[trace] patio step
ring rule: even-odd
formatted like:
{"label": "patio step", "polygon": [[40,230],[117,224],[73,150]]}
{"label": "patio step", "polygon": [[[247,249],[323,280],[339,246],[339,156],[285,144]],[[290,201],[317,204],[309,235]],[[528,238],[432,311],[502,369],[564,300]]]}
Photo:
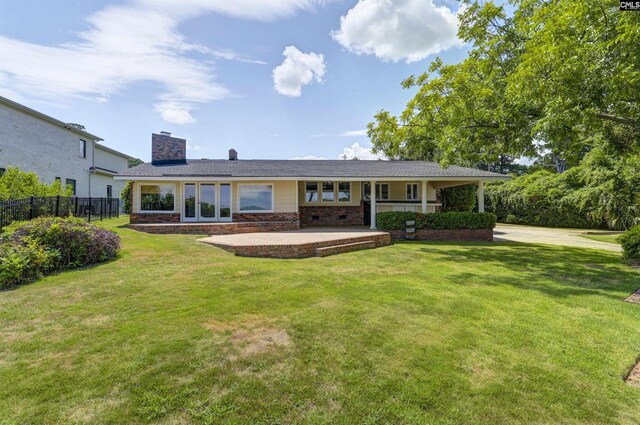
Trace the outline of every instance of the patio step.
{"label": "patio step", "polygon": [[315,252],[316,256],[323,257],[336,254],[366,249],[371,249],[376,247],[375,241],[371,240],[366,241],[356,242],[350,243],[317,248],[316,247]]}

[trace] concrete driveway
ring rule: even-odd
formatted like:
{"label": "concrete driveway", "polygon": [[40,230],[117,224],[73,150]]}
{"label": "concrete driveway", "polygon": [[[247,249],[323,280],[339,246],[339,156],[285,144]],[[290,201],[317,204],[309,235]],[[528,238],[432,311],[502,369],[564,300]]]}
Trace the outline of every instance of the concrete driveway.
{"label": "concrete driveway", "polygon": [[[576,229],[562,229],[514,225],[498,224],[494,231],[494,240],[499,241],[510,241],[528,243],[536,243],[605,250],[616,252],[621,252],[622,250],[620,246],[616,244],[591,240],[579,235],[595,231]],[[599,234],[608,233],[605,231],[597,231]]]}

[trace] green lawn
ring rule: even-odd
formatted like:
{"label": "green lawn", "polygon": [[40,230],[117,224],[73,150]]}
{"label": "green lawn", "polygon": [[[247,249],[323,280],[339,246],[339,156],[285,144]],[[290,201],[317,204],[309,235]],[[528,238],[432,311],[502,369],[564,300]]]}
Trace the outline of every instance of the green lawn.
{"label": "green lawn", "polygon": [[620,244],[617,240],[621,233],[607,234],[606,233],[600,234],[596,233],[592,234],[584,233],[586,234],[581,234],[582,237],[593,240],[603,242],[611,243],[616,244]]}
{"label": "green lawn", "polygon": [[572,424],[640,424],[640,389],[626,386],[621,378],[640,355],[640,306],[620,301],[640,285],[640,272],[625,266],[614,252],[506,243],[399,243],[389,247],[322,258],[298,260],[246,259],[197,242],[194,236],[142,234],[119,228],[124,246],[119,260],[85,270],[68,272],[0,294],[0,423],[277,423]]}

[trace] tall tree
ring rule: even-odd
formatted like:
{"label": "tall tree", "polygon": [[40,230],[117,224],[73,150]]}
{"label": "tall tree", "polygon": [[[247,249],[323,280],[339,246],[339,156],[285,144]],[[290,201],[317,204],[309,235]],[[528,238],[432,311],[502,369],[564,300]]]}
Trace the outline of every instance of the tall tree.
{"label": "tall tree", "polygon": [[417,93],[400,115],[396,117],[383,109],[367,129],[375,150],[393,158],[428,159],[460,164],[497,163],[501,157],[540,157],[552,155],[563,166],[573,167],[596,145],[612,156],[637,154],[640,147],[640,14],[619,11],[619,1],[585,0],[578,2],[567,0],[510,0],[515,11],[508,13],[503,5],[487,2],[464,0],[465,9],[460,18],[459,37],[471,46],[468,57],[459,64],[447,65],[437,58],[423,75],[408,77],[403,83],[404,88],[418,88]]}

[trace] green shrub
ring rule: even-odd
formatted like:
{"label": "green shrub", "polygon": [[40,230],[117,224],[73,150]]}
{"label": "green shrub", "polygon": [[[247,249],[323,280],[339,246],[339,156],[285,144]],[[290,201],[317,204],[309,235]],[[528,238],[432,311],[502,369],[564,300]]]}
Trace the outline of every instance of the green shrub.
{"label": "green shrub", "polygon": [[518,223],[518,219],[515,215],[511,214],[508,214],[505,219],[504,221],[507,223],[512,224],[516,224]]}
{"label": "green shrub", "polygon": [[456,186],[445,188],[439,190],[439,197],[442,203],[442,212],[472,212],[476,204],[477,184],[468,184],[466,185]]}
{"label": "green shrub", "polygon": [[426,214],[411,212],[403,212],[392,211],[377,213],[377,227],[382,230],[404,230],[406,227],[406,221],[415,220],[417,229],[455,230],[462,229],[491,229],[495,227],[496,221],[496,215],[488,213],[454,212],[432,213]]}
{"label": "green shrub", "polygon": [[58,254],[52,266],[56,269],[81,267],[109,260],[115,257],[119,248],[119,237],[112,231],[95,226],[76,218],[61,218],[43,217],[24,223],[16,228],[10,238],[15,242],[33,241],[40,246],[46,249],[56,251]]}
{"label": "green shrub", "polygon": [[0,178],[0,200],[17,199],[26,198],[32,196],[37,196],[41,197],[62,195],[60,196],[72,196],[72,190],[67,187],[63,187],[60,181],[56,181],[49,185],[39,180],[38,176],[32,172],[24,172],[15,167],[8,167],[4,174]]}
{"label": "green shrub", "polygon": [[26,239],[20,243],[13,241],[7,241],[0,244],[0,288],[4,289],[10,287],[35,280],[53,269],[56,260],[58,255],[57,251],[48,249],[39,245],[33,240]]}
{"label": "green shrub", "polygon": [[131,197],[132,181],[126,181],[125,185],[122,190],[121,193],[120,197],[122,201],[122,203],[123,209],[126,214],[130,214],[131,212]]}
{"label": "green shrub", "polygon": [[640,261],[640,226],[636,226],[626,232],[617,239],[621,243],[623,250],[623,258],[634,261]]}

